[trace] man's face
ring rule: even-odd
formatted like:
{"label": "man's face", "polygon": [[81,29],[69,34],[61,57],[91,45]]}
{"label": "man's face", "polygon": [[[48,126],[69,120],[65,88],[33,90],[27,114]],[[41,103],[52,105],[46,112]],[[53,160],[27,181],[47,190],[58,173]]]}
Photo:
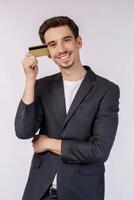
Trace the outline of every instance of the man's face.
{"label": "man's face", "polygon": [[79,61],[79,49],[81,48],[82,44],[81,38],[79,37],[75,38],[72,32],[69,27],[65,25],[66,26],[62,26],[48,29],[44,35],[45,41],[49,51],[50,56],[56,64],[60,66],[62,68],[69,68],[78,63]]}

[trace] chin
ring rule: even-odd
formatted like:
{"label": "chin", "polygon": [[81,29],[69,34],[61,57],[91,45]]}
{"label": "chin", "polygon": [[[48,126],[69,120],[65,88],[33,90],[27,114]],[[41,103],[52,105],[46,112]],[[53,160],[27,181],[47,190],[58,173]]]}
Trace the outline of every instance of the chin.
{"label": "chin", "polygon": [[74,63],[66,65],[59,65],[60,67],[64,69],[68,69],[72,67]]}
{"label": "chin", "polygon": [[69,62],[71,63],[67,63],[65,64],[59,63],[59,67],[64,68],[62,69],[67,69],[71,68],[74,64],[74,62]]}

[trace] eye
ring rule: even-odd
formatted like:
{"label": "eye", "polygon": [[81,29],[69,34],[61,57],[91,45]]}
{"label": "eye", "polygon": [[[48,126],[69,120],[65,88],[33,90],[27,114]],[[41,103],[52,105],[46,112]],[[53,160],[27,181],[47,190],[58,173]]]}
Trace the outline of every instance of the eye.
{"label": "eye", "polygon": [[56,45],[56,43],[53,43],[49,44],[49,47],[55,47]]}
{"label": "eye", "polygon": [[70,38],[66,38],[65,41],[66,42],[70,42],[72,40]]}

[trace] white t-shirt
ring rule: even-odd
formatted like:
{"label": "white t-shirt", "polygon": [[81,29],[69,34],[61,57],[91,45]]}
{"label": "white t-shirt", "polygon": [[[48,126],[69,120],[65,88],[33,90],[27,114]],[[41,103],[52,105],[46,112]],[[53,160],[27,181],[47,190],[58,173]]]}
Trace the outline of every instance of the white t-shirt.
{"label": "white t-shirt", "polygon": [[[65,98],[66,110],[66,115],[68,112],[70,107],[77,92],[84,78],[84,76],[82,79],[75,81],[68,81],[63,79],[64,91]],[[57,174],[56,174],[52,184],[52,187],[57,188]]]}

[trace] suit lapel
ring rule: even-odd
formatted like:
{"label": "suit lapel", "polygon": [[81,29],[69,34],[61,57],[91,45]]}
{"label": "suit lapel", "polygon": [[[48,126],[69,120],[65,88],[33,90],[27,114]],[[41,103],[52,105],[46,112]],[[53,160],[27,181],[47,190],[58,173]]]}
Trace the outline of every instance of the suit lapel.
{"label": "suit lapel", "polygon": [[[91,68],[87,67],[89,68],[87,73],[85,77],[80,86],[80,87],[77,92],[71,105],[67,115],[64,122],[63,127],[63,129],[73,114],[84,99],[91,90],[92,89],[94,85],[94,81],[93,81],[95,77],[93,73],[90,69]],[[85,65],[84,67],[87,69]]]}
{"label": "suit lapel", "polygon": [[55,109],[57,112],[56,111],[58,121],[62,124],[64,123],[66,117],[66,113],[65,98],[64,94],[63,81],[61,73],[58,73],[57,77],[54,79],[53,84],[53,89],[54,101],[54,105]]}
{"label": "suit lapel", "polygon": [[77,92],[71,105],[67,115],[66,114],[66,110],[65,99],[64,90],[63,81],[61,73],[58,74],[53,82],[54,99],[55,103],[54,103],[57,108],[57,117],[63,125],[62,128],[64,128],[67,123],[80,104],[84,99],[86,96],[91,90],[94,85],[95,75],[91,69],[87,66],[84,66],[87,71],[87,73]]}

